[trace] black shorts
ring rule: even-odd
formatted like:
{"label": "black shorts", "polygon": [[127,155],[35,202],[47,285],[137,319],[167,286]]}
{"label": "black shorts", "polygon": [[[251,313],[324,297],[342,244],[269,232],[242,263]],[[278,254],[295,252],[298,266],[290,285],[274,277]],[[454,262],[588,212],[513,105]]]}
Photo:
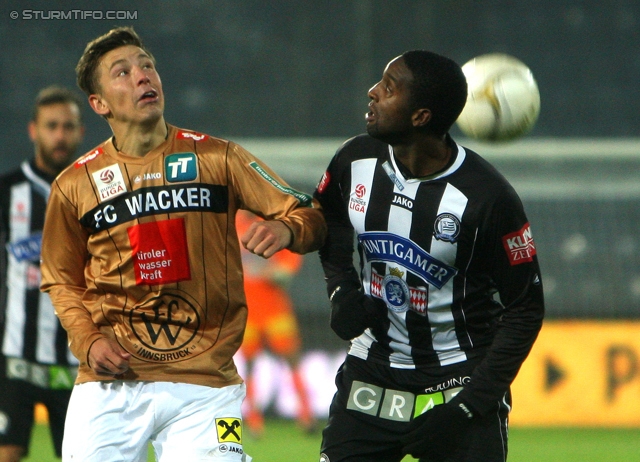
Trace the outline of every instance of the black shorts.
{"label": "black shorts", "polygon": [[32,428],[34,424],[34,408],[37,403],[41,403],[48,409],[50,429],[56,455],[61,458],[64,424],[67,408],[72,390],[54,390],[41,388],[25,381],[13,379],[8,379],[0,373],[0,445],[16,445],[22,447],[28,452]]}
{"label": "black shorts", "polygon": [[[399,462],[405,457],[399,442],[414,414],[426,404],[426,400],[443,399],[447,393],[453,393],[468,380],[475,365],[468,362],[431,371],[397,369],[372,363],[349,355],[336,375],[337,392],[331,404],[328,424],[323,431],[320,462]],[[446,462],[505,462],[507,453],[507,421],[510,408],[510,394],[506,395],[503,403],[496,403],[495,412],[474,419],[464,444]],[[430,462],[427,458],[420,462]]]}

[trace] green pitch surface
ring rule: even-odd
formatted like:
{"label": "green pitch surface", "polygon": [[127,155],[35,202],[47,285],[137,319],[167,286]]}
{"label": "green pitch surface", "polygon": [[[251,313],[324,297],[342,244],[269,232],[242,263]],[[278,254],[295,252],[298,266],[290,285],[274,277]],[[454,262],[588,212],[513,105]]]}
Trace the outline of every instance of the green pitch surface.
{"label": "green pitch surface", "polygon": [[[536,429],[532,428],[511,428],[510,433],[510,447],[509,462],[623,462],[640,461],[640,429],[593,429],[559,428]],[[264,436],[258,440],[246,435],[245,449],[255,462],[317,462],[320,439],[320,433],[309,435],[303,433],[294,422],[286,420],[268,420]],[[35,429],[29,458],[22,460],[26,462],[55,462],[46,425],[41,425]],[[402,462],[410,462],[415,460],[408,457]],[[154,461],[151,456],[148,461]]]}

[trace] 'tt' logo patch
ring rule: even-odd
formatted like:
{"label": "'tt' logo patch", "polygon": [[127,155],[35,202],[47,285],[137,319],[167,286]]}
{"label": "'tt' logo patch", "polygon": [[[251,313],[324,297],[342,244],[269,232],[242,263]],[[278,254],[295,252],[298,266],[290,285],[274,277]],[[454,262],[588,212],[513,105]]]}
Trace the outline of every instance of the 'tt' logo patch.
{"label": "'tt' logo patch", "polygon": [[165,174],[168,182],[172,183],[181,182],[194,181],[198,175],[197,159],[195,153],[178,153],[167,156],[165,159]]}

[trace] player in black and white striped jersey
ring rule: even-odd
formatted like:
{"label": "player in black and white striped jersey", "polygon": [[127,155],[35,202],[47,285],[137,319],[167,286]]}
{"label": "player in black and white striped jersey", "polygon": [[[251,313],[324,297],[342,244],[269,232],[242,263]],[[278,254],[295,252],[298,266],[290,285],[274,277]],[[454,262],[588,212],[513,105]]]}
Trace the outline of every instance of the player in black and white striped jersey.
{"label": "player in black and white striped jersey", "polygon": [[[330,234],[320,253],[332,307],[331,326],[340,337],[351,342],[348,355],[336,378],[338,390],[331,406],[329,422],[323,434],[321,461],[400,461],[406,453],[425,461],[494,462],[507,460],[507,420],[511,402],[509,387],[536,339],[544,314],[543,293],[535,246],[526,214],[516,192],[502,175],[476,153],[457,144],[447,132],[466,103],[466,80],[459,66],[451,60],[431,52],[417,50],[405,53],[388,63],[381,81],[369,90],[370,105],[366,117],[368,134],[349,139],[335,154],[314,195],[323,206]],[[354,232],[357,239],[361,266],[357,272],[352,263]]]}
{"label": "player in black and white striped jersey", "polygon": [[0,428],[0,462],[15,462],[27,453],[34,419],[34,405],[39,402],[44,404],[48,410],[55,451],[60,457],[65,415],[78,364],[69,350],[67,336],[56,317],[48,294],[40,293],[40,253],[41,237],[50,185],[56,175],[72,162],[83,135],[79,97],[69,90],[55,86],[42,89],[36,100],[33,117],[29,125],[29,134],[35,148],[35,156],[30,160],[25,160],[17,170],[0,177],[0,278],[2,282],[0,306]]}

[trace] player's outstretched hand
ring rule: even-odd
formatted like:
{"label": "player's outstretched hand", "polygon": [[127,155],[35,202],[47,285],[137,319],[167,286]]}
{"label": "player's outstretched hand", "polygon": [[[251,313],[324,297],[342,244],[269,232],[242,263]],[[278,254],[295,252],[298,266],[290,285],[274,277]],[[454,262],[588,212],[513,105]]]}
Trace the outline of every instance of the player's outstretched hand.
{"label": "player's outstretched hand", "polygon": [[457,448],[464,439],[474,416],[469,407],[461,401],[454,398],[450,403],[438,405],[417,417],[410,423],[408,433],[400,440],[403,447],[403,453],[408,454],[416,458],[428,458],[429,461],[438,462],[447,460]]}
{"label": "player's outstretched hand", "polygon": [[287,247],[291,244],[293,238],[292,233],[288,226],[281,221],[277,220],[266,220],[262,221],[257,221],[251,224],[240,240],[242,244],[249,251],[265,258],[269,258],[279,251]]}
{"label": "player's outstretched hand", "polygon": [[88,357],[88,365],[97,375],[110,376],[115,376],[125,373],[129,368],[130,353],[126,352],[118,343],[113,340],[106,338],[102,338],[95,341],[90,347]]}

